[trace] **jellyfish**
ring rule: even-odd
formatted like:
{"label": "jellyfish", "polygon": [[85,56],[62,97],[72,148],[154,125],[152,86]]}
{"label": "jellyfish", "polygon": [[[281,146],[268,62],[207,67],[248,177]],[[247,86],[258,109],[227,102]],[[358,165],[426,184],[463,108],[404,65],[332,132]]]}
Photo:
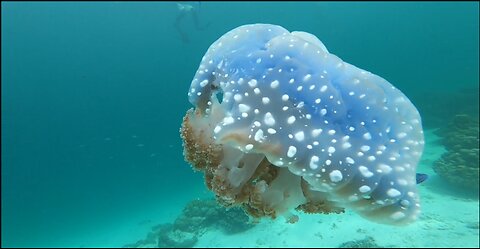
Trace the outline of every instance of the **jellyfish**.
{"label": "jellyfish", "polygon": [[398,89],[381,77],[343,61],[337,56],[329,52],[324,44],[314,35],[299,31],[290,32],[281,26],[266,24],[252,24],[238,27],[226,33],[211,45],[201,60],[188,92],[188,98],[193,107],[184,116],[180,132],[183,142],[185,159],[197,170],[204,174],[206,186],[215,193],[218,202],[226,206],[240,206],[253,217],[275,217],[284,216],[289,221],[296,221],[294,210],[310,213],[341,213],[348,209],[373,222],[394,225],[406,225],[416,220],[420,213],[420,201],[416,183],[416,168],[423,151],[424,140],[420,114],[410,100]]}

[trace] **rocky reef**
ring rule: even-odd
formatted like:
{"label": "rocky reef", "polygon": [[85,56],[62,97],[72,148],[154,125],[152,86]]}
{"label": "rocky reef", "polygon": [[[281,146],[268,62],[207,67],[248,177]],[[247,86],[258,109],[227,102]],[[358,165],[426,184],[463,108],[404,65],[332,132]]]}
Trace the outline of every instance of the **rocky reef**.
{"label": "rocky reef", "polygon": [[443,140],[441,140],[447,151],[442,155],[440,159],[434,162],[433,167],[434,171],[445,180],[453,185],[465,188],[471,190],[478,191],[479,187],[479,122],[477,118],[461,114],[463,115],[456,115],[448,125],[438,130],[437,134],[441,136]]}
{"label": "rocky reef", "polygon": [[153,227],[150,233],[143,239],[131,244],[125,245],[124,248],[189,248],[193,247],[201,236],[209,230],[216,229],[220,230],[227,234],[240,233],[253,227],[254,223],[250,222],[249,218],[240,207],[226,208],[218,204],[212,199],[207,200],[194,200],[187,204],[180,215],[176,218],[173,224],[161,224]]}

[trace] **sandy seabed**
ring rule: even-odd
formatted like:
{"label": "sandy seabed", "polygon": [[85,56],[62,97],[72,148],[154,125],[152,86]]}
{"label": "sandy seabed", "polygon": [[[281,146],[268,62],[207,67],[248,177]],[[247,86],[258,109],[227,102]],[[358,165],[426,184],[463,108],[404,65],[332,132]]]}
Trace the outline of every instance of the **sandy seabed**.
{"label": "sandy seabed", "polygon": [[[199,237],[195,247],[338,247],[346,242],[371,238],[375,246],[388,247],[479,247],[479,206],[478,193],[463,193],[459,190],[451,188],[434,173],[431,167],[432,163],[442,155],[444,149],[431,129],[425,132],[427,146],[417,171],[429,174],[430,178],[419,186],[422,206],[422,214],[416,222],[407,226],[399,227],[377,224],[364,219],[355,213],[347,209],[344,214],[314,215],[299,213],[299,221],[294,224],[285,223],[285,219],[281,217],[275,220],[264,219],[251,229],[237,234],[226,234],[219,230],[209,230]],[[96,239],[90,237],[90,241],[82,240],[82,247],[99,246],[122,246],[143,239],[153,226],[161,223],[172,222],[181,211],[189,198],[186,193],[179,200],[170,204],[179,204],[161,208],[162,212],[155,211],[154,207],[136,217],[131,217],[123,224],[116,224],[114,229],[106,233],[96,230]],[[190,199],[198,198],[200,193],[196,193]],[[156,246],[152,244],[144,247]]]}
{"label": "sandy seabed", "polygon": [[372,237],[379,246],[388,247],[479,247],[479,201],[475,194],[461,194],[459,190],[451,189],[435,174],[431,168],[432,162],[439,158],[445,150],[438,141],[439,137],[434,134],[432,130],[428,130],[425,134],[427,146],[417,171],[429,174],[430,178],[419,186],[421,195],[422,213],[418,221],[405,227],[396,227],[377,224],[366,220],[348,210],[344,214],[334,215],[319,215],[299,214],[300,218],[296,224],[286,224],[282,218],[272,221],[265,220],[244,233],[233,235],[225,235],[217,231],[211,231],[203,235],[195,246],[202,247],[337,247],[344,242]]}

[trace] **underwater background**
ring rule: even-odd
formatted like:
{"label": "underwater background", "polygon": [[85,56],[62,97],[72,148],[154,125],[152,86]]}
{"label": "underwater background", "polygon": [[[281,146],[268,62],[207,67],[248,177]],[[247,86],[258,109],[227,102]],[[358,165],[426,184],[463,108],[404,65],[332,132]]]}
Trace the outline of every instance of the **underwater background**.
{"label": "underwater background", "polygon": [[[374,246],[442,246],[479,247],[478,186],[479,25],[479,2],[401,2],[391,3],[345,2],[2,2],[2,84],[1,88],[2,154],[2,247],[69,247],[212,246],[244,246],[273,247],[282,246],[351,247],[352,243],[369,243]],[[314,34],[335,54],[345,61],[383,77],[403,92],[420,110],[426,135],[425,153],[418,169],[431,177],[420,186],[420,195],[424,203],[419,224],[403,228],[387,228],[353,215],[304,215],[294,226],[279,219],[250,225],[240,211],[224,210],[208,199],[214,196],[206,187],[201,173],[194,172],[184,158],[179,129],[185,112],[192,107],[186,94],[202,57],[210,45],[223,34],[238,26],[253,23],[269,23]],[[180,224],[179,218],[204,227],[183,229],[193,235],[179,243],[163,236]],[[197,218],[213,212],[195,210],[196,205],[216,211],[209,221],[188,220],[188,208],[198,211]],[[239,223],[210,224],[229,216],[236,217]],[[297,238],[311,228],[311,237]],[[393,231],[396,236],[389,236],[376,231]],[[277,231],[275,236],[269,236],[269,231]]]}

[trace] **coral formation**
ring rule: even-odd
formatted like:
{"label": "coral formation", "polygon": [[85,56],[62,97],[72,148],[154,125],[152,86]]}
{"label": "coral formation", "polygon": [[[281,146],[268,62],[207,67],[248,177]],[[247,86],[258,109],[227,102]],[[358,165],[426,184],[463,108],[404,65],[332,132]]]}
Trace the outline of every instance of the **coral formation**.
{"label": "coral formation", "polygon": [[175,229],[173,230],[169,230],[159,234],[158,242],[157,246],[159,247],[157,248],[190,248],[194,246],[198,240],[198,236],[194,233],[182,231],[182,230]]}
{"label": "coral formation", "polygon": [[478,191],[479,187],[479,120],[466,115],[461,115],[456,115],[452,121],[445,127],[439,129],[437,133],[442,137],[442,141],[447,151],[433,164],[433,168],[436,173],[448,182],[457,186],[463,187],[469,190],[474,190]]}
{"label": "coral formation", "polygon": [[346,242],[338,246],[338,248],[382,248],[381,246],[377,245],[373,237],[368,236],[363,239],[359,240],[355,240]]}
{"label": "coral formation", "polygon": [[250,222],[249,218],[242,209],[238,207],[226,208],[217,204],[216,200],[193,200],[185,206],[182,213],[176,218],[173,224],[162,224],[155,226],[145,239],[137,241],[136,243],[127,245],[124,247],[133,248],[155,247],[164,248],[188,248],[193,247],[201,236],[210,229],[219,229],[227,234],[239,233],[247,230],[253,227],[254,223]]}
{"label": "coral formation", "polygon": [[216,200],[193,200],[184,209],[182,214],[174,221],[174,229],[199,234],[203,233],[205,229],[213,228],[220,229],[227,233],[238,233],[249,229],[254,225],[249,222],[249,218],[242,209],[238,207],[226,208],[217,204]]}
{"label": "coral formation", "polygon": [[291,211],[296,209],[310,213],[341,213],[345,207],[351,208],[361,215],[376,222],[398,225],[408,224],[416,219],[420,211],[419,197],[416,189],[415,170],[424,147],[423,132],[420,115],[415,107],[404,94],[382,78],[345,62],[329,52],[320,40],[311,34],[297,31],[291,32],[279,26],[266,24],[255,24],[238,27],[227,33],[211,45],[202,60],[188,92],[189,100],[196,108],[187,111],[180,130],[183,141],[185,158],[195,169],[204,172],[207,187],[215,193],[219,202],[226,206],[241,206],[253,217],[272,217],[285,216],[288,222],[294,222],[298,219]]}

